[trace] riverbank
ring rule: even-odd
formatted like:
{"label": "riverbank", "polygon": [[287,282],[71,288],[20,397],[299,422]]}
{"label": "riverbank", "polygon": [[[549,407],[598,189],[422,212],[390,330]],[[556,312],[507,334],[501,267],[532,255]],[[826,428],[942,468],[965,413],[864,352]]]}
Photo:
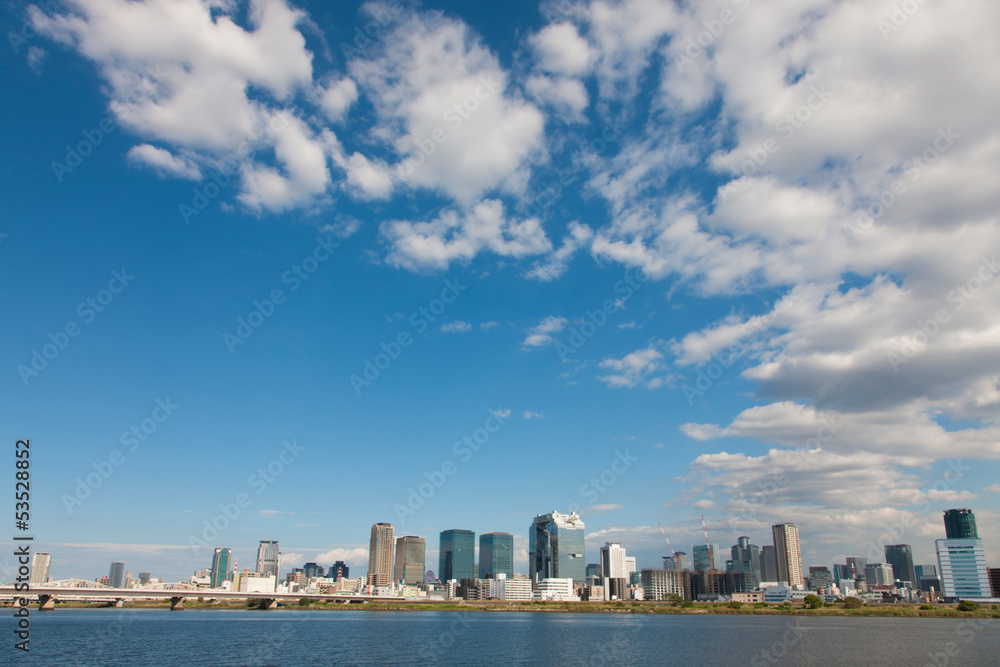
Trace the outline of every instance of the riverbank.
{"label": "riverbank", "polygon": [[[933,605],[931,609],[923,609],[917,604],[879,604],[848,608],[842,603],[836,603],[813,609],[799,604],[788,605],[766,604],[697,603],[687,606],[666,602],[537,602],[461,601],[441,603],[414,601],[397,603],[375,602],[352,603],[314,602],[307,604],[280,605],[277,610],[288,611],[394,611],[415,612],[426,611],[567,613],[598,614],[647,614],[764,615],[956,618],[989,618],[1000,619],[1000,611],[986,605],[975,611],[958,611],[955,605]],[[259,611],[253,601],[241,602],[215,602],[205,599],[188,599],[184,604],[186,609]],[[169,609],[169,601],[128,601],[120,609]],[[117,608],[113,605],[77,602],[57,602],[57,609],[90,609]]]}

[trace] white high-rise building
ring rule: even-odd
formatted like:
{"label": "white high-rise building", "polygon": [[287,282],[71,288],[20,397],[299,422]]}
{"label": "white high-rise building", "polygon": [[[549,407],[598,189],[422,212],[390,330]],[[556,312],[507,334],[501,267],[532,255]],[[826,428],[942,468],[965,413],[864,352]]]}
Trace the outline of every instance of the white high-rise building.
{"label": "white high-rise building", "polygon": [[626,577],[637,572],[636,565],[636,558],[633,556],[626,556],[625,560],[626,570]]}
{"label": "white high-rise building", "polygon": [[982,539],[966,538],[964,539],[940,539],[935,542],[936,546],[942,592],[947,601],[970,600],[988,602],[1000,602],[999,598],[992,597]]}
{"label": "white high-rise building", "polygon": [[893,571],[891,565],[887,563],[867,563],[865,567],[865,580],[869,590],[872,590],[874,586],[881,586],[892,585],[894,581]]}
{"label": "white high-rise building", "polygon": [[261,575],[272,576],[276,582],[278,578],[280,564],[279,541],[262,540],[260,541],[256,565],[256,573]]}
{"label": "white high-rise building", "polygon": [[626,550],[618,543],[607,542],[600,550],[600,561],[602,576],[610,578],[628,578]]}
{"label": "white high-rise building", "polygon": [[771,526],[773,535],[779,581],[786,582],[793,588],[800,589],[804,583],[798,527],[793,523],[783,523]]}
{"label": "white high-rise building", "polygon": [[496,579],[488,580],[490,583],[490,597],[495,599],[506,600],[531,601],[533,598],[531,580],[525,577],[507,578],[505,573],[500,573]]}
{"label": "white high-rise building", "polygon": [[368,583],[374,587],[387,586],[393,581],[394,555],[395,542],[393,525],[388,523],[377,523],[372,525],[370,541],[368,575]]}
{"label": "white high-rise building", "polygon": [[51,558],[49,553],[38,552],[34,554],[29,583],[30,585],[47,583],[49,579],[49,573]]}

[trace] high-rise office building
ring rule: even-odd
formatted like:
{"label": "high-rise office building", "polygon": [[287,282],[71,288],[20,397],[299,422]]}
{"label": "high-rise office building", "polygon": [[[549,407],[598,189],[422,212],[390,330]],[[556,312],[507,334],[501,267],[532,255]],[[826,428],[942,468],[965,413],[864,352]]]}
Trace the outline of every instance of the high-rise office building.
{"label": "high-rise office building", "polygon": [[778,582],[779,580],[777,565],[777,557],[774,545],[765,545],[761,547],[760,557],[761,555],[761,582]]}
{"label": "high-rise office building", "polygon": [[479,577],[483,579],[488,577],[499,578],[499,574],[504,574],[508,578],[512,579],[514,574],[513,569],[513,537],[510,533],[498,532],[481,534],[479,542]]}
{"label": "high-rise office building", "polygon": [[929,592],[932,587],[936,592],[941,592],[941,584],[937,572],[937,566],[932,564],[914,565],[915,574],[918,581],[918,586],[921,591]]}
{"label": "high-rise office building", "polygon": [[833,566],[833,582],[838,585],[841,580],[854,578],[849,575],[850,569],[846,564],[836,563]]}
{"label": "high-rise office building", "polygon": [[343,561],[336,561],[331,565],[327,574],[329,577],[336,580],[341,577],[345,578],[349,578],[349,566]]}
{"label": "high-rise office building", "polygon": [[112,562],[111,564],[108,578],[110,587],[115,588],[121,588],[124,582],[124,563],[118,562]]}
{"label": "high-rise office building", "polygon": [[394,527],[389,523],[374,523],[371,529],[368,572],[368,584],[372,586],[389,586],[393,579],[394,557],[395,542],[394,537]]}
{"label": "high-rise office building", "polygon": [[746,536],[742,536],[737,538],[737,544],[731,547],[732,570],[736,572],[748,572],[752,573],[755,584],[760,583],[762,579],[759,547],[750,543],[750,538]]}
{"label": "high-rise office building", "polygon": [[803,573],[798,529],[795,524],[786,522],[772,526],[779,581],[784,581],[793,587],[800,587],[803,583]]}
{"label": "high-rise office building", "polygon": [[935,542],[936,546],[942,591],[946,601],[960,600],[964,599],[998,601],[993,599],[982,541],[978,539],[940,539]]}
{"label": "high-rise office building", "polygon": [[720,559],[720,550],[717,544],[709,545],[692,545],[692,569],[699,572],[710,571],[710,566],[718,572],[722,570]]}
{"label": "high-rise office building", "polygon": [[404,536],[396,539],[394,573],[394,581],[400,581],[411,586],[423,583],[425,571],[425,555],[426,547],[424,538],[416,536]]}
{"label": "high-rise office building", "polygon": [[1000,568],[988,568],[987,571],[992,594],[995,597],[1000,597]]}
{"label": "high-rise office building", "polygon": [[49,579],[49,574],[51,558],[49,553],[41,552],[36,552],[33,557],[31,572],[29,582],[30,585],[39,585],[47,583]]}
{"label": "high-rise office building", "polygon": [[887,563],[867,563],[865,567],[865,581],[870,591],[875,586],[888,586],[894,584],[894,578],[892,566]]}
{"label": "high-rise office building", "polygon": [[585,584],[585,524],[575,512],[568,515],[554,511],[547,514],[535,516],[529,534],[529,577],[535,582],[547,578],[572,578],[575,584]]}
{"label": "high-rise office building", "polygon": [[947,539],[979,539],[974,513],[969,509],[950,509],[944,512],[944,522]]}
{"label": "high-rise office building", "polygon": [[314,562],[308,562],[303,565],[302,572],[307,579],[325,576],[325,568],[322,566]]}
{"label": "high-rise office building", "polygon": [[601,576],[612,578],[627,578],[628,574],[626,563],[626,550],[618,543],[607,542],[600,550],[600,554]]}
{"label": "high-rise office building", "polygon": [[260,540],[256,564],[256,573],[267,576],[273,576],[277,582],[280,564],[280,558],[279,545],[278,541],[264,540]]}
{"label": "high-rise office building", "polygon": [[475,561],[475,531],[460,529],[451,529],[440,532],[439,567],[438,574],[442,582],[454,580],[471,579],[476,578]]}
{"label": "high-rise office building", "polygon": [[809,569],[809,589],[814,591],[822,589],[829,593],[834,582],[833,575],[827,566],[811,566]]}
{"label": "high-rise office building", "polygon": [[215,548],[214,553],[210,576],[210,588],[221,588],[224,581],[231,581],[231,572],[232,568],[231,555],[231,550],[228,548]]}
{"label": "high-rise office building", "polygon": [[910,545],[901,544],[899,545],[885,545],[884,549],[886,561],[892,567],[894,580],[908,583],[910,588],[915,589],[919,589],[919,580],[916,575]]}
{"label": "high-rise office building", "polygon": [[151,577],[150,573],[146,572],[139,572],[139,586],[149,585]]}

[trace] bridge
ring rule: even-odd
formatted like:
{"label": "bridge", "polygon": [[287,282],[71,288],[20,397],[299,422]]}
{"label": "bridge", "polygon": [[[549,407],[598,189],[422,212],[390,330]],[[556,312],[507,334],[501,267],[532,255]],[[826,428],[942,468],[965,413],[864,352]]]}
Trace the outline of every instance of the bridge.
{"label": "bridge", "polygon": [[10,586],[0,586],[0,600],[37,600],[41,611],[53,610],[55,600],[110,601],[118,603],[131,599],[170,599],[172,610],[183,610],[185,598],[201,598],[219,600],[235,600],[260,599],[264,601],[262,608],[275,609],[279,602],[296,601],[303,599],[320,601],[357,602],[383,601],[434,604],[446,600],[411,599],[393,596],[384,596],[349,594],[288,593],[270,592],[233,592],[220,589],[141,588],[137,589],[123,589],[98,586],[59,586],[44,585],[31,587],[31,591],[19,591]]}

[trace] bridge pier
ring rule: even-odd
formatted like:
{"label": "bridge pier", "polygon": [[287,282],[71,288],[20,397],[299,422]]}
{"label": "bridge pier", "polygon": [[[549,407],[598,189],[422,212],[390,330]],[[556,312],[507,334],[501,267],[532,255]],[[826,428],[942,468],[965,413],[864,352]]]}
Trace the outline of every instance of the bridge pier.
{"label": "bridge pier", "polygon": [[54,611],[54,596],[42,594],[38,596],[39,606],[40,611]]}
{"label": "bridge pier", "polygon": [[183,603],[184,597],[175,596],[170,598],[170,611],[179,611],[184,609],[184,605]]}
{"label": "bridge pier", "polygon": [[278,603],[276,599],[265,599],[264,602],[263,609],[272,610],[278,608]]}

